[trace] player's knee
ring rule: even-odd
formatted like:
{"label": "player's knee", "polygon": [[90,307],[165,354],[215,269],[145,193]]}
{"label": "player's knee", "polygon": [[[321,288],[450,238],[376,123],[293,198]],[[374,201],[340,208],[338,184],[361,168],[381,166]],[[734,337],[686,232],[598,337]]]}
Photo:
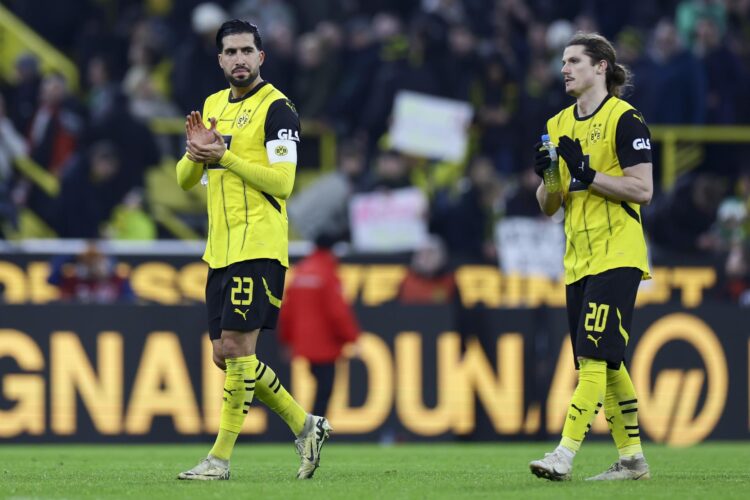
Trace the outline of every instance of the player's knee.
{"label": "player's knee", "polygon": [[249,339],[245,338],[246,335],[226,335],[222,336],[222,354],[224,359],[246,356],[254,354],[254,344],[248,341]]}
{"label": "player's knee", "polygon": [[218,354],[215,349],[212,358],[215,365],[222,370],[226,370],[226,364],[223,356]]}

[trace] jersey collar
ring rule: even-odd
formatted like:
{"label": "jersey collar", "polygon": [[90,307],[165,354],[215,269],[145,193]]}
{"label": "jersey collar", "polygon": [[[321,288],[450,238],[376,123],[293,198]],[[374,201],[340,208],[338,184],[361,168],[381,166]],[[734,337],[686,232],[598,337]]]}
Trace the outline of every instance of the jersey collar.
{"label": "jersey collar", "polygon": [[599,105],[589,116],[579,117],[577,107],[578,106],[574,104],[573,108],[574,112],[574,116],[577,121],[583,121],[587,120],[595,115],[604,105],[612,96],[611,94],[607,94],[607,95],[602,101]]}
{"label": "jersey collar", "polygon": [[235,103],[240,102],[251,97],[257,93],[261,88],[265,86],[268,82],[262,80],[259,84],[246,94],[239,98],[233,98],[232,96],[231,89],[228,95],[228,101],[231,103]]}

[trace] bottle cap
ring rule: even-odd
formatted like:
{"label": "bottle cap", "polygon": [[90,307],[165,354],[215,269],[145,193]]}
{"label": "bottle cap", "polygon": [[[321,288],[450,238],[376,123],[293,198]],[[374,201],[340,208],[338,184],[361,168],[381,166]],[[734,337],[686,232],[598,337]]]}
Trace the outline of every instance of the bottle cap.
{"label": "bottle cap", "polygon": [[550,136],[547,134],[543,134],[541,137],[541,141],[543,142],[547,142],[550,141]]}

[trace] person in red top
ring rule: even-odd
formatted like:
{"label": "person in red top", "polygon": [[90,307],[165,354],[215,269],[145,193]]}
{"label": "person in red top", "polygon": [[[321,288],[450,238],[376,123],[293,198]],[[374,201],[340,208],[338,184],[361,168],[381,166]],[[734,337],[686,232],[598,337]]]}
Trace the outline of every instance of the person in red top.
{"label": "person in red top", "polygon": [[315,251],[295,265],[292,279],[285,289],[283,301],[284,305],[280,313],[278,328],[280,341],[291,347],[293,356],[309,360],[312,373],[318,383],[313,412],[316,415],[325,415],[333,386],[336,359],[341,356],[343,346],[358,339],[360,330],[353,311],[344,299],[337,274],[338,260],[331,250],[334,239],[326,235],[317,238]]}

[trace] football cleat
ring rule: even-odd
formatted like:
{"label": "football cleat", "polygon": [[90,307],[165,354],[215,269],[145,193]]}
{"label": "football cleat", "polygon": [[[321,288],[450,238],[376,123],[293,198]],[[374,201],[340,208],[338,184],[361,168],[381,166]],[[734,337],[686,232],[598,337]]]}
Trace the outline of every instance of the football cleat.
{"label": "football cleat", "polygon": [[326,440],[327,440],[332,429],[326,418],[320,416],[308,415],[301,436],[295,440],[296,453],[300,456],[301,463],[297,473],[297,479],[308,479],[313,477],[315,470],[319,467],[321,449]]}
{"label": "football cleat", "polygon": [[598,475],[585,479],[591,481],[622,480],[641,480],[650,479],[650,469],[643,456],[636,458],[621,458],[616,462],[612,464],[608,470]]}
{"label": "football cleat", "polygon": [[550,453],[546,453],[544,458],[530,462],[529,465],[531,472],[538,477],[554,481],[563,481],[571,479],[572,465],[572,460],[564,455],[558,449]]}
{"label": "football cleat", "polygon": [[178,475],[178,479],[183,480],[226,480],[230,479],[229,461],[222,460],[209,454],[206,458],[202,459],[198,465],[188,471],[182,472]]}

